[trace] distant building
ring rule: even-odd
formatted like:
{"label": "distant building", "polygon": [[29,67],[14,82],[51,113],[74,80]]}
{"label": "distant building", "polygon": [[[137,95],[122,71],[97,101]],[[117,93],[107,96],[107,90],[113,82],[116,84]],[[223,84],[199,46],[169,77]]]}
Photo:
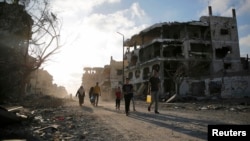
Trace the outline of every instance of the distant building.
{"label": "distant building", "polygon": [[33,72],[32,72],[29,78],[30,81],[29,82],[26,86],[26,93],[29,94],[41,94],[52,95],[57,97],[61,97],[62,98],[68,95],[66,88],[62,86],[58,86],[57,84],[53,84],[53,76],[47,72],[48,71],[41,69],[39,69]]}
{"label": "distant building", "polygon": [[114,98],[114,93],[115,89],[117,86],[121,86],[122,82],[122,78],[123,72],[122,67],[123,69],[123,62],[121,61],[116,61],[111,57],[109,65],[105,65],[104,68],[96,68],[85,67],[84,70],[83,76],[82,83],[86,90],[88,91],[91,86],[95,86],[96,82],[99,82],[100,88],[101,86],[102,95],[102,99],[105,100],[109,100]]}
{"label": "distant building", "polygon": [[49,94],[51,93],[51,89],[53,85],[52,86],[53,79],[52,75],[51,75],[45,70],[39,69],[35,71],[30,75],[30,82],[27,86],[27,90],[25,90],[29,93],[34,94]]}
{"label": "distant building", "polygon": [[83,69],[84,73],[83,71],[82,82],[82,84],[87,91],[90,87],[91,87],[96,85],[96,81],[97,83],[98,81],[101,86],[103,79],[103,72],[104,68],[100,67],[92,67],[94,68],[88,67],[84,67]]}

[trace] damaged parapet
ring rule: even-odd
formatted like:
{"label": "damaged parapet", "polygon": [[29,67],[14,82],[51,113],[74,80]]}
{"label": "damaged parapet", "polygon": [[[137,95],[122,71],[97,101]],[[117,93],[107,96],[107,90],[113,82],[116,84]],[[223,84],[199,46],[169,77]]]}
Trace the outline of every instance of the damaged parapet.
{"label": "damaged parapet", "polygon": [[95,86],[96,82],[100,82],[98,83],[101,84],[103,77],[102,78],[104,68],[100,67],[84,67],[83,71],[84,69],[84,72],[82,78],[82,85],[83,85],[85,89],[89,89],[90,87]]}
{"label": "damaged parapet", "polygon": [[[125,70],[126,76],[129,77],[139,92],[139,94],[143,94],[143,90],[142,88],[148,80],[153,70],[157,69],[160,73],[162,92],[163,95],[171,95],[175,93],[185,95],[200,95],[198,96],[212,95],[209,85],[211,80],[219,81],[218,83],[223,84],[228,76],[238,76],[243,71],[240,56],[238,32],[235,10],[232,11],[233,15],[232,17],[213,16],[211,7],[209,7],[209,16],[202,16],[199,21],[181,22],[167,22],[155,24],[143,30],[139,33],[133,36],[124,43],[127,50],[125,54],[128,64]],[[223,90],[221,89],[218,93],[223,95]],[[230,92],[232,95],[233,91]]]}

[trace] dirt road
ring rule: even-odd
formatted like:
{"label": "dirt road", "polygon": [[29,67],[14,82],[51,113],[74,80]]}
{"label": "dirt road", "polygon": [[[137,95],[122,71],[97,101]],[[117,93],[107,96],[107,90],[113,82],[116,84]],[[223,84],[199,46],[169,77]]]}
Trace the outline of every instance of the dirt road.
{"label": "dirt road", "polygon": [[159,110],[160,114],[156,114],[153,112],[147,112],[147,103],[143,101],[136,101],[136,111],[131,111],[128,117],[124,112],[124,101],[121,102],[121,110],[115,110],[115,101],[109,102],[100,101],[98,107],[92,106],[87,98],[82,108],[80,107],[77,100],[63,100],[46,97],[42,97],[35,101],[31,99],[29,103],[26,99],[24,113],[33,113],[31,118],[19,124],[10,125],[0,129],[0,139],[21,139],[29,141],[57,141],[61,140],[70,141],[74,140],[75,141],[207,141],[207,126],[214,124],[227,124],[250,125],[250,103],[249,99],[243,99],[243,101],[238,102],[222,101],[202,102],[162,103],[159,104]]}
{"label": "dirt road", "polygon": [[140,101],[140,102],[136,101],[136,111],[131,111],[129,116],[124,115],[124,106],[122,101],[121,109],[120,111],[116,110],[113,101],[112,103],[104,102],[100,102],[99,107],[94,107],[86,102],[82,110],[91,109],[91,113],[97,116],[104,125],[114,136],[111,137],[110,140],[122,140],[145,141],[161,141],[165,140],[170,141],[203,141],[207,140],[207,125],[212,124],[250,124],[250,116],[249,112],[243,112],[236,110],[228,110],[224,109],[220,110],[196,110],[195,107],[191,108],[193,104],[172,104],[160,103],[160,114],[156,114],[153,112],[147,112],[147,103]]}

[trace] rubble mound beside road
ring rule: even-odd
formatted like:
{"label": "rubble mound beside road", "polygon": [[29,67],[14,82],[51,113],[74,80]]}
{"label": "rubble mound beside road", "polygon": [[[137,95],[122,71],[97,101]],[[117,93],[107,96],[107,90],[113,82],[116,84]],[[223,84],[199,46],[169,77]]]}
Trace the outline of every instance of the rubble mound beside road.
{"label": "rubble mound beside road", "polygon": [[117,132],[114,128],[109,128],[106,124],[102,123],[95,115],[90,112],[85,112],[90,110],[87,106],[79,107],[78,102],[73,100],[67,99],[62,99],[49,96],[45,95],[40,95],[36,96],[32,95],[33,96],[28,96],[19,101],[15,100],[5,104],[10,105],[19,105],[24,107],[23,110],[17,111],[23,115],[27,115],[27,119],[0,127],[0,140],[11,139],[20,139],[28,141],[40,141],[55,140],[53,141],[62,140],[96,140],[94,141],[103,140],[109,140],[111,139],[118,140],[116,139],[123,140],[122,135],[118,134],[112,134]]}

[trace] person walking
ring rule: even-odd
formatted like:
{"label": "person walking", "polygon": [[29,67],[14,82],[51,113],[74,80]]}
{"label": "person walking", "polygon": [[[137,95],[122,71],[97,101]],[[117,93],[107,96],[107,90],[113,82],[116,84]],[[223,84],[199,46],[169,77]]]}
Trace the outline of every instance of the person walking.
{"label": "person walking", "polygon": [[131,99],[133,95],[133,85],[129,83],[129,78],[126,78],[126,82],[123,86],[122,89],[124,97],[125,103],[125,112],[127,116],[129,115],[130,103]]}
{"label": "person walking", "polygon": [[120,110],[120,106],[121,96],[122,95],[121,92],[121,88],[118,86],[115,93],[116,98],[116,102],[115,106],[117,110]]}
{"label": "person walking", "polygon": [[94,87],[91,87],[89,91],[89,96],[90,102],[93,106],[94,104],[94,97],[93,93]]}
{"label": "person walking", "polygon": [[82,106],[83,102],[84,104],[85,91],[83,87],[84,86],[79,86],[81,87],[77,90],[76,97],[78,97],[79,101],[79,106]]}
{"label": "person walking", "polygon": [[93,90],[94,100],[95,98],[94,102],[94,106],[98,106],[99,98],[100,95],[101,97],[101,90],[99,86],[99,84],[97,81],[96,84]]}
{"label": "person walking", "polygon": [[158,108],[159,98],[160,81],[160,80],[158,76],[158,72],[155,70],[153,71],[153,75],[149,80],[150,88],[152,99],[152,100],[149,106],[148,107],[148,111],[151,111],[151,107],[154,102],[155,104],[155,113],[158,114],[159,114]]}

